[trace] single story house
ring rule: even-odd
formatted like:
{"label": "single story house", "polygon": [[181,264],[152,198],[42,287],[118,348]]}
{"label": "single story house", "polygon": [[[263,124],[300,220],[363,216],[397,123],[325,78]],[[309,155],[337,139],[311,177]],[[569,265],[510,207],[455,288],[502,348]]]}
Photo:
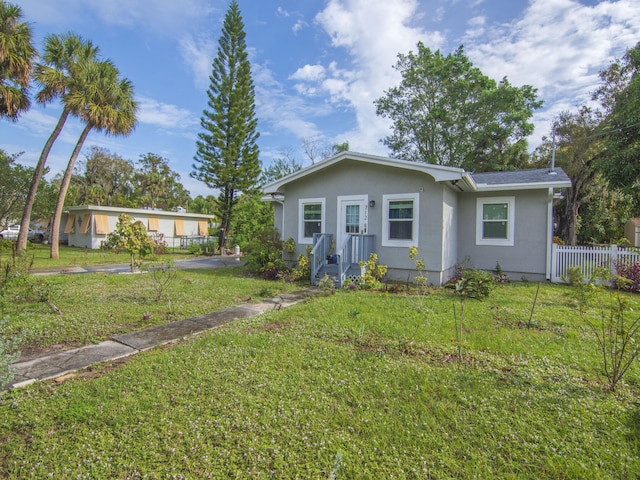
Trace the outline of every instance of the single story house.
{"label": "single story house", "polygon": [[513,279],[541,280],[550,278],[551,249],[553,234],[553,203],[555,191],[571,186],[570,178],[559,168],[483,173],[474,174],[461,169],[351,152],[343,152],[263,186],[264,200],[275,204],[274,223],[283,240],[294,238],[296,245],[295,258],[312,245],[312,281],[316,281],[326,272],[340,283],[360,275],[359,261],[368,259],[370,253],[376,252],[380,263],[388,266],[387,278],[403,281],[410,280],[416,275],[414,262],[409,258],[409,248],[416,245],[428,271],[429,283],[440,286],[453,276],[457,265],[462,263],[485,270],[495,270],[497,265]]}
{"label": "single story house", "polygon": [[149,209],[137,209],[87,205],[89,206],[74,206],[65,208],[61,219],[60,230],[60,241],[65,242],[70,246],[98,249],[104,244],[109,233],[115,231],[119,215],[123,213],[134,219],[143,223],[147,229],[148,233],[158,240],[163,241],[170,247],[185,247],[194,241],[199,243],[208,238],[208,229],[209,223],[214,221],[215,217],[211,215],[177,212]]}

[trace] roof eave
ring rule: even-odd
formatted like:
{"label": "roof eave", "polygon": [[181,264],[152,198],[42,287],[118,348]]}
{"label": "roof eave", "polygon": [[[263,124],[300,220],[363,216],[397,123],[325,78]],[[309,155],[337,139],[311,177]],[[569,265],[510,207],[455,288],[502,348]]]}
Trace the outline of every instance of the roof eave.
{"label": "roof eave", "polygon": [[546,189],[549,188],[567,188],[571,186],[571,181],[559,181],[557,182],[546,182],[542,183],[538,182],[526,183],[496,184],[477,184],[477,192],[490,191],[520,190]]}

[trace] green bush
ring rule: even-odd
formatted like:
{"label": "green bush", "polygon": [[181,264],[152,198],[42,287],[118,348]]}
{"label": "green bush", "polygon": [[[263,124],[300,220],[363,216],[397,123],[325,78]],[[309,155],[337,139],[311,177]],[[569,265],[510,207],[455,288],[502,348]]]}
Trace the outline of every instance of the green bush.
{"label": "green bush", "polygon": [[478,299],[483,299],[489,296],[497,284],[493,273],[478,269],[469,269],[464,271],[461,278],[455,285],[456,292],[464,297]]}
{"label": "green bush", "polygon": [[264,278],[273,280],[277,279],[282,272],[287,272],[288,268],[282,257],[282,242],[277,231],[271,227],[264,229],[258,237],[254,241],[247,245],[245,258],[247,267],[253,272],[258,274]]}

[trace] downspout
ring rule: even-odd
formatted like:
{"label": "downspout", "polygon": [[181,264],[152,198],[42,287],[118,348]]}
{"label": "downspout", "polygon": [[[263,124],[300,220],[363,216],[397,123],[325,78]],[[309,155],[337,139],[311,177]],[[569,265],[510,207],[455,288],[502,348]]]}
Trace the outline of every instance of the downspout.
{"label": "downspout", "polygon": [[546,280],[549,281],[551,280],[551,274],[553,257],[552,256],[553,232],[553,204],[554,190],[551,186],[548,193],[548,209],[547,213],[548,217],[547,226],[546,264],[545,273]]}

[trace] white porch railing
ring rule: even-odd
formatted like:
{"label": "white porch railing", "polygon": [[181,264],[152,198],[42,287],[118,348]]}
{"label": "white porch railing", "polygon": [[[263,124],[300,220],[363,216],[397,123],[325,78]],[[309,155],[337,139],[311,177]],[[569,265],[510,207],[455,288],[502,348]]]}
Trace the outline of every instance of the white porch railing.
{"label": "white porch railing", "polygon": [[612,274],[616,274],[617,265],[627,263],[640,261],[640,255],[637,250],[620,248],[615,245],[598,247],[576,246],[562,246],[553,244],[552,249],[551,281],[555,283],[562,282],[567,275],[568,269],[575,266],[581,266],[584,278],[592,278],[596,268],[602,267],[610,270]]}

